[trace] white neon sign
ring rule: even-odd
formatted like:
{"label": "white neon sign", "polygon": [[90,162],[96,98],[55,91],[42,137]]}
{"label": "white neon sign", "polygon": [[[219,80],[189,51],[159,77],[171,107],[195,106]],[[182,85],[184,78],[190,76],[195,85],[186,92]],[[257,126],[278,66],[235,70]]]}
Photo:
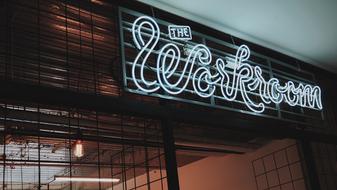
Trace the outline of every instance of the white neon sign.
{"label": "white neon sign", "polygon": [[[132,34],[134,43],[139,51],[132,65],[132,80],[139,90],[148,93],[153,93],[157,91],[162,90],[171,95],[177,95],[182,93],[187,89],[188,85],[192,85],[193,92],[204,99],[213,96],[216,91],[220,91],[221,99],[229,101],[237,100],[240,96],[247,107],[252,111],[258,113],[262,113],[265,109],[266,104],[285,102],[291,106],[299,106],[314,109],[322,110],[321,91],[320,86],[315,86],[299,83],[297,86],[293,81],[288,81],[282,86],[278,78],[273,78],[266,80],[262,75],[262,69],[258,66],[251,66],[247,61],[250,56],[250,49],[245,45],[240,46],[237,51],[234,59],[224,60],[218,57],[215,61],[215,65],[211,66],[212,60],[212,56],[209,48],[202,44],[197,44],[190,50],[187,58],[183,62],[179,47],[174,43],[168,43],[162,46],[159,50],[155,49],[160,38],[160,29],[155,20],[147,16],[141,16],[135,20],[132,26]],[[146,69],[149,56],[155,52],[159,52],[156,61],[156,66],[154,70],[156,78],[146,78],[144,72]],[[252,92],[255,92],[261,101],[252,98]],[[146,36],[142,30],[150,29]],[[173,27],[169,27],[169,31]]]}
{"label": "white neon sign", "polygon": [[173,40],[190,40],[192,39],[192,35],[191,30],[189,26],[173,25],[169,25],[168,28],[169,38]]}

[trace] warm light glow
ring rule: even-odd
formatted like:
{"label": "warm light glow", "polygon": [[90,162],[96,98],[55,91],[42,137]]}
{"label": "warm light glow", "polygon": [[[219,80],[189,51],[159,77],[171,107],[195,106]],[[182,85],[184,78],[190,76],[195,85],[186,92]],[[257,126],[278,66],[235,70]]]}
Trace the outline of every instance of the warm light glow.
{"label": "warm light glow", "polygon": [[[76,25],[80,25],[81,23],[80,22],[73,19],[67,17],[67,18],[63,16],[56,15],[56,18],[61,20],[64,21],[65,21],[69,24],[70,23]],[[83,22],[82,24],[84,25]]]}
{"label": "warm light glow", "polygon": [[[81,16],[81,17],[86,18],[90,20],[93,18],[96,21],[102,22],[107,24],[111,24],[111,20],[107,17],[104,17],[104,16],[100,14],[96,14],[94,13],[78,7],[67,4],[66,7],[67,7],[67,11],[77,15],[79,11]],[[104,5],[108,5],[108,4],[101,1]]]}
{"label": "warm light glow", "polygon": [[83,145],[81,140],[77,140],[75,144],[74,153],[75,156],[78,157],[82,157],[84,154]]}
{"label": "warm light glow", "polygon": [[97,4],[102,5],[105,4],[101,1],[99,0],[91,0],[92,3],[96,3]]}
{"label": "warm light glow", "polygon": [[90,32],[89,32],[82,30],[76,29],[68,26],[68,27],[56,24],[54,24],[54,27],[59,30],[65,31],[73,34],[80,35],[88,39],[94,38],[95,40],[99,40],[103,41],[104,39],[104,37],[96,34],[91,35],[93,34]]}
{"label": "warm light glow", "polygon": [[121,180],[120,179],[114,178],[100,178],[84,177],[74,177],[60,176],[56,176],[54,177],[55,181],[62,182],[104,182],[109,183],[114,182],[112,183],[117,183]]}

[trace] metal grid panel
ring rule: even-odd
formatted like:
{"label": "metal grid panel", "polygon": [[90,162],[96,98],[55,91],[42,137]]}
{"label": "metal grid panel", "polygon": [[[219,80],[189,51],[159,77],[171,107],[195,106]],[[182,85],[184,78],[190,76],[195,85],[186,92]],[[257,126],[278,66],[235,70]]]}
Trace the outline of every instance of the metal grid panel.
{"label": "metal grid panel", "polygon": [[[4,189],[78,189],[137,189],[153,187],[157,189],[167,189],[165,162],[163,149],[161,148],[162,142],[161,128],[158,122],[154,120],[110,114],[74,109],[64,109],[57,107],[27,104],[1,103],[0,130],[2,139],[0,144],[1,160],[1,170],[0,174],[2,181],[0,186]],[[118,183],[92,183],[58,182],[53,180],[55,176],[106,178],[114,178],[121,179]],[[82,139],[85,153],[80,159],[73,155],[74,144],[77,139]]]}
{"label": "metal grid panel", "polygon": [[[223,99],[220,94],[220,91],[216,91],[214,95],[209,98],[202,98],[193,92],[193,87],[190,82],[186,89],[180,94],[172,96],[163,91],[158,91],[151,93],[144,92],[137,88],[132,79],[131,70],[132,64],[138,53],[138,51],[134,44],[131,29],[132,25],[136,18],[145,14],[124,8],[120,8],[119,14],[120,16],[120,25],[121,47],[122,58],[124,74],[124,78],[123,82],[126,90],[134,93],[173,100],[213,107],[237,112],[281,119],[300,123],[313,124],[317,125],[324,119],[321,111],[296,107],[292,107],[286,104],[268,104],[264,113],[258,114],[248,110],[243,100],[240,96],[235,100],[230,102]],[[171,23],[165,21],[154,15],[153,17],[159,25],[161,31],[160,35],[160,39],[155,50],[151,52],[147,61],[144,74],[149,80],[156,77],[156,58],[159,53],[158,48],[170,42],[176,44],[182,52],[182,57],[181,62],[186,61],[188,54],[183,55],[188,47],[192,47],[198,44],[203,44],[209,47],[214,60],[217,58],[228,59],[228,57],[233,58],[238,47],[234,41],[230,42],[218,39],[192,30],[193,40],[189,41],[172,41],[166,33],[168,27]],[[313,74],[302,70],[298,67],[279,61],[256,52],[251,52],[251,56],[248,62],[253,66],[258,66],[262,68],[264,77],[267,78],[276,77],[283,83],[291,79],[296,83],[300,82],[304,84],[315,85],[315,78]],[[150,29],[141,31],[144,36],[150,36]],[[256,91],[249,94],[254,100],[258,99]],[[210,67],[211,72],[215,71],[214,62]],[[188,78],[188,72],[186,72],[184,78]]]}
{"label": "metal grid panel", "polygon": [[252,165],[254,172],[254,176],[256,181],[257,189],[260,190],[279,190],[283,189],[288,190],[304,190],[308,189],[306,186],[305,176],[302,167],[302,160],[300,156],[298,151],[297,144],[294,144],[268,154],[256,159],[252,161]]}

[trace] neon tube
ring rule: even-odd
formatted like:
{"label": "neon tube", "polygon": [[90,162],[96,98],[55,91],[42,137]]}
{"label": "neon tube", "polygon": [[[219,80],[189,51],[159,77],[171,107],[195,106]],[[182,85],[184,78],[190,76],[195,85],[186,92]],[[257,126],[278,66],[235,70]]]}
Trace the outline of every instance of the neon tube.
{"label": "neon tube", "polygon": [[[320,87],[299,82],[287,81],[283,84],[276,78],[264,79],[260,66],[253,66],[248,63],[250,55],[250,49],[245,45],[241,45],[238,49],[234,59],[226,56],[226,61],[219,57],[215,61],[215,72],[211,72],[212,55],[208,47],[203,44],[196,44],[189,53],[185,62],[181,61],[181,51],[177,45],[173,43],[161,44],[159,50],[157,46],[160,38],[160,28],[153,18],[146,16],[141,16],[134,21],[132,28],[132,33],[134,44],[139,51],[132,65],[132,78],[134,83],[140,91],[147,93],[153,93],[162,89],[168,94],[173,96],[183,93],[192,82],[193,92],[200,97],[207,98],[216,95],[222,100],[233,101],[241,98],[247,107],[252,111],[256,113],[261,113],[265,111],[265,105],[273,103],[277,104],[284,102],[291,106],[297,106],[319,110],[323,109]],[[152,52],[159,52],[156,62],[156,69],[153,70],[155,77],[147,80],[144,72],[149,65],[148,59]],[[150,37],[144,36],[144,30],[150,31]],[[252,93],[257,94],[255,98]]]}

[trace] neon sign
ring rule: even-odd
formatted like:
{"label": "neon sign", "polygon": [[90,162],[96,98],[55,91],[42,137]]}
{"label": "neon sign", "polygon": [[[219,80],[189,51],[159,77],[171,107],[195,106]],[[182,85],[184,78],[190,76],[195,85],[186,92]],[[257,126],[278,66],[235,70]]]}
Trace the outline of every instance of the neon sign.
{"label": "neon sign", "polygon": [[190,40],[192,39],[192,35],[191,30],[189,26],[170,25],[168,27],[169,37],[170,39],[175,40]]}
{"label": "neon sign", "polygon": [[[163,91],[172,96],[176,96],[186,92],[187,86],[192,85],[192,93],[202,98],[208,98],[212,96],[218,91],[221,95],[221,99],[225,101],[234,101],[240,98],[244,102],[248,109],[256,113],[261,113],[265,111],[266,105],[273,103],[277,104],[284,102],[291,106],[298,106],[307,108],[320,110],[323,108],[321,98],[321,91],[320,87],[291,81],[287,81],[282,84],[278,78],[264,79],[262,69],[258,66],[253,66],[248,63],[250,56],[250,49],[245,45],[241,45],[237,50],[235,58],[226,57],[226,59],[216,58],[213,65],[212,55],[208,47],[203,44],[196,44],[189,49],[186,60],[182,58],[181,51],[176,43],[170,42],[164,44],[160,44],[161,48],[157,48],[161,33],[160,28],[155,20],[147,16],[140,16],[133,22],[131,31],[134,44],[139,51],[132,64],[132,69],[131,73],[133,82],[140,91],[150,94],[159,91]],[[189,40],[193,38],[189,27],[185,26],[170,25],[168,28],[170,38],[174,40]],[[148,66],[149,56],[155,52],[159,54],[155,59],[156,65],[153,71],[155,77],[147,77],[145,71]],[[253,92],[258,95],[252,98]],[[146,35],[143,30],[147,31]]]}

